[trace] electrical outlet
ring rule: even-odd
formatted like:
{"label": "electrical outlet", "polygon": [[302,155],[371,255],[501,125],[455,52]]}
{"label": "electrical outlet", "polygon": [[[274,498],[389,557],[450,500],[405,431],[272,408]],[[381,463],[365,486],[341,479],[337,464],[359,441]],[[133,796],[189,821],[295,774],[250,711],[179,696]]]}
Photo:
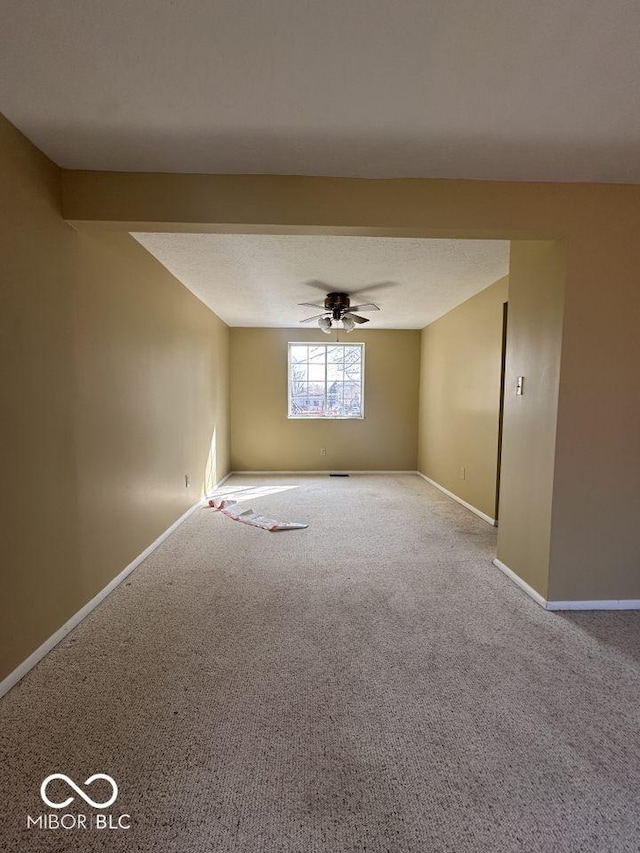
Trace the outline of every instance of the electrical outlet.
{"label": "electrical outlet", "polygon": [[185,488],[187,488],[187,490],[190,486],[190,475],[187,473],[185,473],[185,478],[184,476],[185,484]]}
{"label": "electrical outlet", "polygon": [[463,465],[460,469],[460,478],[461,480],[465,480],[466,478],[466,469]]}
{"label": "electrical outlet", "polygon": [[326,447],[321,447],[320,450],[320,455],[322,456],[326,456],[327,454]]}

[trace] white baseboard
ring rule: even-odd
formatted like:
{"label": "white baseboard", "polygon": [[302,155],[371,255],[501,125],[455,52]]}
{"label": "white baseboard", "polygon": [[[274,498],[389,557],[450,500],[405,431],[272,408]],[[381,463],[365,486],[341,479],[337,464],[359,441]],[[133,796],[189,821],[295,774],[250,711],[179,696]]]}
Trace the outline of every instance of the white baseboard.
{"label": "white baseboard", "polygon": [[234,472],[230,472],[218,482],[211,491],[207,492],[205,497],[208,498],[215,494],[215,492],[219,490],[224,483],[231,477]]}
{"label": "white baseboard", "polygon": [[640,599],[623,599],[619,600],[591,600],[547,601],[546,609],[551,611],[602,610],[640,610]]}
{"label": "white baseboard", "polygon": [[[35,665],[81,622],[141,563],[197,509],[203,505],[205,499],[200,499],[172,524],[150,545],[115,577],[100,591],[13,671],[0,682],[0,698],[19,682]],[[231,475],[227,475],[216,488],[224,482]]]}
{"label": "white baseboard", "polygon": [[547,601],[543,596],[527,583],[517,574],[497,558],[492,561],[496,567],[508,577],[528,595],[541,606],[546,609],[547,605]]}
{"label": "white baseboard", "polygon": [[435,481],[425,475],[421,471],[414,472],[422,478],[448,496],[482,519],[494,527],[496,523],[494,518],[492,518],[464,500]]}
{"label": "white baseboard", "polygon": [[344,474],[363,475],[401,475],[416,474],[414,470],[362,470],[325,469],[321,470],[273,470],[257,471],[251,470],[233,471],[232,474],[237,475],[264,476],[286,476],[297,475],[301,476],[316,475]]}
{"label": "white baseboard", "polygon": [[602,600],[580,600],[556,601],[547,600],[501,561],[495,557],[493,564],[522,589],[534,600],[545,609],[549,611],[629,610],[640,610],[640,599]]}

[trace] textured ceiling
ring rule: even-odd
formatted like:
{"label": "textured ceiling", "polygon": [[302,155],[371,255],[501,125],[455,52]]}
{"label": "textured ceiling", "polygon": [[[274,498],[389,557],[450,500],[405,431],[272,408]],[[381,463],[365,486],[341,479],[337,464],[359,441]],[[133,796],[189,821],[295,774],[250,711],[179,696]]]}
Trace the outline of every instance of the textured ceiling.
{"label": "textured ceiling", "polygon": [[324,0],[310,3],[299,0],[182,0],[175,2],[152,0],[61,0],[3,0],[0,33],[0,110],[57,162],[68,168],[221,173],[256,173],[536,180],[640,181],[640,110],[637,103],[640,74],[640,3],[629,0],[353,0]]}
{"label": "textured ceiling", "polygon": [[421,328],[508,273],[509,243],[504,241],[450,240],[357,237],[134,233],[135,238],[223,320],[231,326],[294,327],[301,320],[318,312],[313,309],[296,307],[298,303],[322,300],[325,293],[331,290],[357,291],[357,303],[372,301],[382,310],[371,314],[370,328]]}

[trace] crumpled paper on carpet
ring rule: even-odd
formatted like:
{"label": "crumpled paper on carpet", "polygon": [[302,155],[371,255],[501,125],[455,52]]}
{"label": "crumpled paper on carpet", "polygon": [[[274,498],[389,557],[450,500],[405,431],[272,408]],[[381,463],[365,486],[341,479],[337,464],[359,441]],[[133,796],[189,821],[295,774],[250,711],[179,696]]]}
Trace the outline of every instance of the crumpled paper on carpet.
{"label": "crumpled paper on carpet", "polygon": [[237,502],[229,499],[210,499],[208,505],[216,511],[219,511],[231,519],[256,527],[273,532],[295,529],[303,529],[308,527],[308,524],[299,522],[282,522],[258,514],[252,509],[248,509],[241,512],[237,511],[231,508],[237,506]]}

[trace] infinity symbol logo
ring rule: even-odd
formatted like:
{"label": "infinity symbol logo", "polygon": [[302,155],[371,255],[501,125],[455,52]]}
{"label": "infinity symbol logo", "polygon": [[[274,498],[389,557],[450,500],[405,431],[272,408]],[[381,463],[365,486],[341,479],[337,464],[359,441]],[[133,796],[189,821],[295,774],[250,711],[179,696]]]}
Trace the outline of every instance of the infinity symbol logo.
{"label": "infinity symbol logo", "polygon": [[66,808],[74,799],[73,795],[67,798],[63,803],[56,803],[50,800],[46,793],[46,788],[52,780],[59,779],[64,781],[71,788],[88,804],[94,808],[102,809],[106,808],[114,803],[118,795],[118,787],[113,778],[106,774],[98,773],[91,776],[84,782],[85,786],[90,785],[95,781],[99,779],[107,780],[112,787],[112,795],[106,802],[100,803],[93,800],[76,785],[74,781],[64,774],[54,773],[47,777],[43,782],[40,789],[41,798],[49,807],[58,809]]}

